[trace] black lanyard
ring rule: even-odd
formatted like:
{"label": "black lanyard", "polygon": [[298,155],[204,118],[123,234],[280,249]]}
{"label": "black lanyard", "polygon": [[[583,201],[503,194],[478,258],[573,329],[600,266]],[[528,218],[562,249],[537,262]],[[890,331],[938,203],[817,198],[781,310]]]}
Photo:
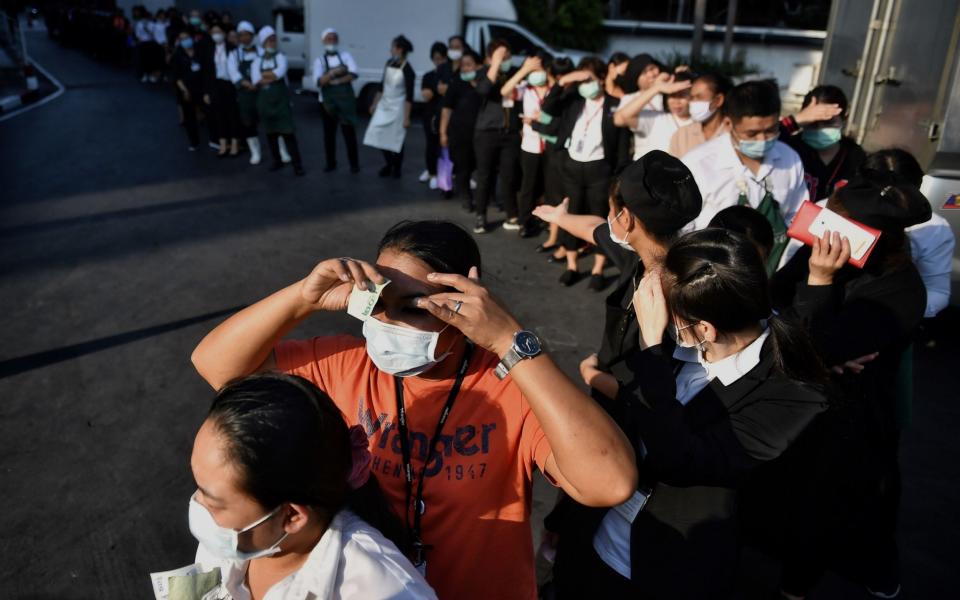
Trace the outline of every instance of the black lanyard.
{"label": "black lanyard", "polygon": [[414,478],[410,446],[409,431],[407,425],[402,378],[395,376],[398,424],[397,429],[400,438],[406,488],[406,499],[404,520],[411,537],[414,554],[414,565],[418,566],[424,562],[427,546],[423,544],[421,536],[421,523],[424,510],[423,499],[423,492],[426,470],[436,452],[442,431],[464,380],[475,345],[468,340],[464,356],[453,386],[442,410],[436,427],[428,446],[427,456],[420,474],[414,502],[414,515],[412,528],[409,520]]}

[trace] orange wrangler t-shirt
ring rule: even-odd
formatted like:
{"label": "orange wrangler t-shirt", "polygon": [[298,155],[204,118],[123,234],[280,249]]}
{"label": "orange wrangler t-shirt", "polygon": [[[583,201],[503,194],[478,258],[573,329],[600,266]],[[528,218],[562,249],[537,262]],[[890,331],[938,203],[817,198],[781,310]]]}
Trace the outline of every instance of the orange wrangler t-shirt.
{"label": "orange wrangler t-shirt", "polygon": [[[500,599],[534,600],[537,596],[531,533],[529,522],[534,464],[542,470],[552,450],[522,393],[509,377],[502,382],[493,374],[499,358],[477,347],[437,447],[439,456],[426,471],[422,536],[424,543],[433,547],[427,551],[426,577],[441,600]],[[400,441],[397,432],[395,377],[379,370],[367,356],[364,341],[347,335],[281,342],[274,350],[280,370],[306,378],[325,391],[342,410],[349,425],[362,425],[367,433],[373,458],[371,468],[395,512],[403,516],[406,492]],[[452,379],[441,382],[412,377],[404,379],[404,393],[414,474],[418,477],[426,458],[428,445],[452,386]]]}

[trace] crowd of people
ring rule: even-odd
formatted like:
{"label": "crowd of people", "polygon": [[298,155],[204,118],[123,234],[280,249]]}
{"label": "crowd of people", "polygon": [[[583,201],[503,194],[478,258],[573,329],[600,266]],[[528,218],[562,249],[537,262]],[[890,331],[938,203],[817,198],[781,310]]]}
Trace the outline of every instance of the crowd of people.
{"label": "crowd of people", "polygon": [[[301,279],[235,314],[204,337],[192,355],[193,365],[217,393],[196,438],[190,463],[197,486],[188,510],[201,570],[220,569],[219,578],[197,581],[225,597],[428,598],[723,598],[737,596],[740,549],[755,547],[782,563],[779,598],[806,598],[827,570],[842,572],[881,599],[901,593],[896,528],[900,492],[899,441],[912,398],[912,344],[919,325],[949,303],[953,234],[919,190],[924,171],[907,151],[892,148],[869,154],[843,133],[848,102],[840,88],[824,84],[808,92],[797,114],[783,116],[777,85],[766,81],[733,82],[720,73],[668,67],[647,54],[571,60],[539,50],[516,67],[507,41],[491,39],[480,54],[457,35],[428,49],[435,69],[422,77],[426,169],[420,179],[434,189],[442,156],[452,160],[453,187],[445,193],[475,215],[474,234],[489,232],[491,203],[507,214],[502,227],[528,239],[548,233],[536,250],[563,267],[562,285],[580,281],[579,260],[591,254],[590,289],[603,290],[608,266],[618,271],[597,329],[601,343],[580,365],[577,382],[559,369],[538,338],[485,286],[479,246],[465,229],[444,221],[402,221],[383,234],[375,263],[344,257],[322,260]],[[204,115],[219,156],[235,156],[248,148],[253,164],[260,161],[259,129],[265,132],[275,169],[289,161],[303,175],[285,78],[287,65],[272,29],[193,12],[185,19],[169,10],[163,18],[135,20],[142,81],[160,81],[168,64],[192,149],[200,146],[197,115]],[[393,42],[362,143],[383,151],[382,177],[401,177],[406,132],[411,124],[416,76],[407,59],[414,46],[401,34]],[[358,172],[356,64],[332,27],[321,34],[325,52],[312,67],[320,91],[328,172],[336,169],[336,132],[342,133],[351,172]],[[807,200],[882,233],[863,267],[854,266],[849,240],[828,230],[805,246],[786,232]],[[550,590],[537,590],[530,522],[533,471],[539,470],[562,494],[546,521],[542,549],[554,562]],[[287,340],[288,333],[315,313],[347,311],[358,297],[369,302],[360,338],[346,335]]]}

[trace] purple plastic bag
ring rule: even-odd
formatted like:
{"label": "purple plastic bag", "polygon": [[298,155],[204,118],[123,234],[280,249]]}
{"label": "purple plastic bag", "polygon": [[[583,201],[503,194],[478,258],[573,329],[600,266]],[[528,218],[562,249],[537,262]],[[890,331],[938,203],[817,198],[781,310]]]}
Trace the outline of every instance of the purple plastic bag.
{"label": "purple plastic bag", "polygon": [[438,189],[447,192],[453,191],[453,163],[449,156],[449,148],[441,148],[440,156],[437,162],[437,174],[436,176]]}

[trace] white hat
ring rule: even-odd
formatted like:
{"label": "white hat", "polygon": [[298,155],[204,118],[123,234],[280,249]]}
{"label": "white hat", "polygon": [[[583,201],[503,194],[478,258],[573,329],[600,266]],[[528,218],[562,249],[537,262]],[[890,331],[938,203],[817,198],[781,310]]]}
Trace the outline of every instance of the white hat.
{"label": "white hat", "polygon": [[241,21],[237,26],[237,33],[243,32],[247,32],[253,34],[257,33],[254,27],[250,22],[246,21]]}
{"label": "white hat", "polygon": [[263,45],[268,38],[275,35],[275,30],[270,26],[268,25],[261,28],[258,34],[258,38],[260,45]]}
{"label": "white hat", "polygon": [[337,31],[333,28],[325,28],[321,33],[320,39],[323,40],[327,35],[332,34],[339,36],[338,35]]}

